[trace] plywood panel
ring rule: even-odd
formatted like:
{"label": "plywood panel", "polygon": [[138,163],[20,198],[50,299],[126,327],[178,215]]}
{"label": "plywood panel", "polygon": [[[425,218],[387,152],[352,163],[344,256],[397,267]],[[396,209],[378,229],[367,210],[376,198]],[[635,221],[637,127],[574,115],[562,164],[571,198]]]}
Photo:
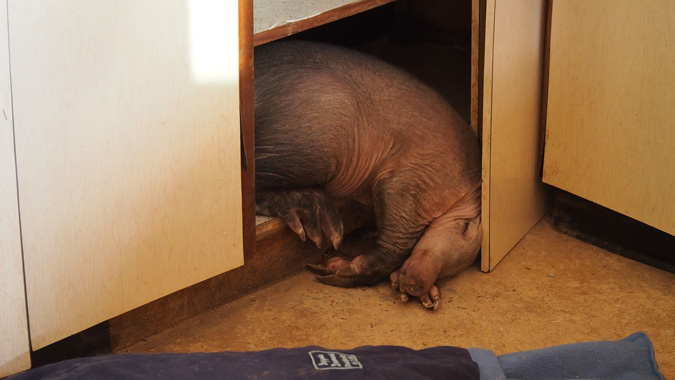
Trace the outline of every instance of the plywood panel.
{"label": "plywood panel", "polygon": [[57,2],[42,0],[10,0],[9,21],[18,176],[32,347],[37,349],[97,323],[242,264],[242,218],[241,214],[237,2],[142,0],[64,0]]}
{"label": "plywood panel", "polygon": [[17,195],[15,164],[9,62],[9,53],[7,27],[7,2],[3,0],[0,4],[0,108],[2,112],[0,116],[0,301],[1,308],[0,317],[0,378],[30,367],[28,328],[26,313],[25,296]]}
{"label": "plywood panel", "polygon": [[485,53],[483,77],[483,108],[482,117],[483,167],[483,215],[484,235],[480,268],[485,271],[492,270],[510,250],[541,218],[547,210],[546,190],[537,175],[539,156],[539,138],[545,26],[545,1],[517,0],[487,0],[485,12]]}
{"label": "plywood panel", "polygon": [[632,0],[600,1],[567,0],[552,2],[546,148],[543,179],[548,183],[672,234],[675,233],[675,106],[675,2],[668,0],[641,1]]}

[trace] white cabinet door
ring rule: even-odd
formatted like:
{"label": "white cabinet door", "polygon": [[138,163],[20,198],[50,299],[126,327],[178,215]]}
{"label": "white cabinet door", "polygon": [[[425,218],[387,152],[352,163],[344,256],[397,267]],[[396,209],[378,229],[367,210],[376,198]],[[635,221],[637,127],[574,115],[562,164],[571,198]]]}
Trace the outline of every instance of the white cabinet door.
{"label": "white cabinet door", "polygon": [[0,107],[1,111],[0,116],[0,378],[30,367],[28,332],[26,313],[23,271],[21,253],[21,245],[17,195],[11,98],[7,25],[6,1],[1,1],[0,6]]}
{"label": "white cabinet door", "polygon": [[243,264],[242,244],[238,83],[238,2],[193,0],[9,0],[8,12],[17,168],[31,342],[34,350],[153,300]]}

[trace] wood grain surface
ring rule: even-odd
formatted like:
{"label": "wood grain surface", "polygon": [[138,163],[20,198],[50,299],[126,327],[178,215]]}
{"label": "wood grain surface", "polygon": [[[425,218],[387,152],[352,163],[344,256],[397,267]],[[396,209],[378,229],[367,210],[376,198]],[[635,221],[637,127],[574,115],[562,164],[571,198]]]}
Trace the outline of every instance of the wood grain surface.
{"label": "wood grain surface", "polygon": [[675,25],[675,3],[667,0],[644,2],[633,0],[601,1],[566,0],[552,2],[550,44],[549,85],[544,175],[545,182],[643,222],[670,234],[675,234],[675,99]]}

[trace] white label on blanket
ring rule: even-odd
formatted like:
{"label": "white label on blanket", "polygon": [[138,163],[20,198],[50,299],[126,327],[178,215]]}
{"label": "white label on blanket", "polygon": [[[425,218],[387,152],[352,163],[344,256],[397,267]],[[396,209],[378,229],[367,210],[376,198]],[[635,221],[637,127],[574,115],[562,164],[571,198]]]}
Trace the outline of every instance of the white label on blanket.
{"label": "white label on blanket", "polygon": [[340,352],[324,351],[310,351],[309,354],[312,360],[315,369],[319,370],[342,369],[362,369],[363,367],[355,355],[339,353]]}

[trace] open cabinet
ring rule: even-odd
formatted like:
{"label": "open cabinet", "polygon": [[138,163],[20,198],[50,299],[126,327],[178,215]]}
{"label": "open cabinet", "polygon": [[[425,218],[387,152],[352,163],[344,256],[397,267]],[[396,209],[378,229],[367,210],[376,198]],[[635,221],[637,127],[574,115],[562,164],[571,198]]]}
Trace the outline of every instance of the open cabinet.
{"label": "open cabinet", "polygon": [[[546,13],[546,1],[463,0],[453,1],[410,1],[400,0],[391,4],[387,1],[342,1],[340,6],[330,10],[323,9],[313,10],[301,2],[285,2],[286,9],[267,1],[258,1],[254,42],[261,44],[289,36],[341,43],[378,56],[412,72],[443,94],[475,130],[483,149],[483,177],[482,200],[483,240],[481,254],[481,270],[491,271],[510,250],[542,217],[548,209],[547,192],[539,177],[541,104]],[[375,15],[362,22],[345,20],[321,27],[322,22],[332,21],[375,6],[380,7],[370,12]],[[381,21],[378,17],[391,17],[393,26],[385,27],[386,37],[369,36]],[[422,33],[411,36],[407,28],[412,24]],[[449,89],[437,87],[444,82],[450,82]],[[404,41],[392,48],[392,41],[398,39]],[[448,49],[437,48],[443,44],[450,44]],[[392,8],[388,14],[384,8]]]}
{"label": "open cabinet", "polygon": [[[446,93],[460,113],[471,124],[483,146],[483,216],[484,234],[482,256],[482,269],[489,272],[547,211],[546,190],[539,178],[539,123],[545,15],[545,1],[414,0],[406,1],[335,0],[321,3],[319,8],[300,13],[279,6],[293,6],[293,2],[256,1],[257,6],[276,6],[266,11],[275,17],[254,33],[254,4],[253,0],[239,0],[240,20],[240,90],[243,145],[242,157],[244,169],[242,173],[245,265],[115,318],[109,322],[114,348],[120,349],[186,319],[305,269],[305,263],[322,255],[312,243],[302,242],[278,218],[256,224],[254,197],[254,146],[253,79],[254,45],[289,37],[320,40],[344,44],[387,59],[404,57],[404,68],[414,71],[430,67],[433,75],[425,78],[436,84],[449,84],[456,87]],[[413,50],[413,54],[384,54],[376,40],[379,32],[394,29],[408,46],[416,47],[404,33],[406,17],[413,15],[412,26],[421,26],[423,35],[433,23],[432,38],[439,29],[442,37],[455,36],[441,43],[421,40],[423,47],[432,49]],[[322,8],[330,2],[335,8]],[[296,5],[309,4],[299,0]]]}

